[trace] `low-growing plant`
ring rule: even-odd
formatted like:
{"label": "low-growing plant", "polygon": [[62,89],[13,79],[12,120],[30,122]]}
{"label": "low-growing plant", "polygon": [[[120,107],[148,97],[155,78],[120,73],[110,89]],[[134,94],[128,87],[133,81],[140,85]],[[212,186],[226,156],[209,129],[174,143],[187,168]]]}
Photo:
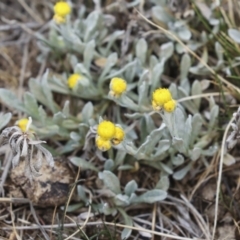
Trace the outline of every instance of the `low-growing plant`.
{"label": "low-growing plant", "polygon": [[[50,56],[58,60],[64,58],[68,65],[62,67],[60,74],[48,69],[40,79],[30,79],[28,83],[29,91],[24,93],[22,102],[10,90],[0,89],[0,98],[3,103],[33,119],[32,130],[41,138],[64,142],[52,153],[70,156],[70,162],[84,170],[90,170],[98,173],[97,177],[102,181],[103,190],[97,190],[104,198],[100,203],[96,201],[91,203],[95,212],[107,215],[120,213],[127,225],[133,226],[132,218],[126,211],[127,207],[143,203],[153,203],[162,201],[167,197],[170,184],[169,179],[182,180],[193,168],[197,161],[205,163],[207,158],[214,155],[218,149],[218,125],[219,107],[213,97],[208,97],[203,106],[200,98],[210,85],[210,81],[205,79],[211,73],[204,63],[208,63],[208,52],[205,46],[219,31],[220,24],[214,16],[214,9],[207,20],[212,28],[212,33],[207,35],[203,30],[197,38],[192,28],[192,19],[180,19],[164,9],[170,9],[166,0],[153,1],[150,10],[153,21],[164,27],[194,52],[203,49],[201,58],[202,62],[197,64],[182,45],[168,34],[162,36],[164,40],[154,42],[153,48],[144,37],[131,39],[131,48],[123,57],[123,42],[128,33],[122,30],[116,30],[112,27],[116,18],[111,14],[107,14],[97,9],[88,14],[86,7],[82,5],[75,20],[71,20],[71,4],[60,2],[66,6],[54,5],[55,14],[51,24],[48,37],[37,35],[40,50],[39,61]],[[144,165],[159,170],[159,180],[152,189],[141,189],[133,178],[123,188],[117,175],[118,171],[136,171]],[[224,61],[221,43],[215,42],[215,52],[217,59],[211,67],[215,71],[227,71]],[[78,183],[77,191],[82,203],[76,206],[89,205],[84,186]],[[237,124],[233,125],[234,132],[229,139],[229,145],[234,145],[237,140]],[[0,129],[4,127],[11,118],[10,114],[0,117]],[[179,59],[179,66],[176,66],[176,73],[171,73],[169,65],[174,64],[175,59]],[[122,239],[128,238],[132,230],[124,229],[122,233]],[[235,40],[238,33],[230,31],[230,36]],[[25,156],[22,151],[15,151],[15,156]],[[16,122],[20,127],[24,122]],[[1,133],[3,137],[8,128]],[[96,159],[101,163],[96,166]],[[131,8],[130,3],[126,8]],[[14,164],[18,163],[18,158]]]}

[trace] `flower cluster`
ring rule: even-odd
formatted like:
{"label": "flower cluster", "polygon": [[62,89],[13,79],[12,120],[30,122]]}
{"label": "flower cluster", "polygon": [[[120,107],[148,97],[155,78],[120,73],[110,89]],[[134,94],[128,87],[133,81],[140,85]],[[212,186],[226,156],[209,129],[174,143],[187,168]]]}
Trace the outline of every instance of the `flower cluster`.
{"label": "flower cluster", "polygon": [[115,97],[119,97],[125,92],[127,88],[127,84],[125,80],[121,78],[115,78],[117,77],[113,78],[112,77],[110,84],[110,90],[109,95]]}
{"label": "flower cluster", "polygon": [[23,131],[21,132],[26,132],[28,123],[29,123],[29,119],[25,118],[23,118],[19,120],[16,122],[16,125]]}
{"label": "flower cluster", "polygon": [[79,74],[75,73],[75,74],[70,75],[67,81],[68,85],[69,88],[72,89],[76,87],[78,83],[83,77]]}
{"label": "flower cluster", "polygon": [[0,135],[0,146],[8,144],[9,145],[13,155],[12,162],[13,167],[16,167],[19,163],[21,159],[25,159],[25,174],[29,179],[31,181],[33,177],[39,176],[41,175],[39,171],[42,166],[43,155],[51,168],[54,166],[54,161],[51,153],[40,144],[44,143],[46,142],[37,139],[35,134],[32,133],[29,129],[32,122],[31,118],[27,119],[23,119],[19,120],[19,127],[15,126],[5,128]]}
{"label": "flower cluster", "polygon": [[172,112],[175,110],[176,106],[176,102],[173,98],[172,100],[172,96],[169,90],[164,88],[159,88],[154,91],[152,95],[152,105],[153,109],[158,111],[159,110],[163,108],[166,112]]}
{"label": "flower cluster", "polygon": [[118,125],[116,125],[110,121],[103,120],[98,126],[97,129],[96,144],[98,148],[102,151],[106,151],[110,149],[112,145],[116,145],[120,144],[123,140],[125,136],[125,134],[122,128]]}
{"label": "flower cluster", "polygon": [[60,24],[65,22],[66,20],[66,16],[70,14],[71,10],[71,9],[70,5],[66,2],[62,1],[58,2],[54,5],[54,14],[55,12],[53,19],[54,19],[56,23]]}

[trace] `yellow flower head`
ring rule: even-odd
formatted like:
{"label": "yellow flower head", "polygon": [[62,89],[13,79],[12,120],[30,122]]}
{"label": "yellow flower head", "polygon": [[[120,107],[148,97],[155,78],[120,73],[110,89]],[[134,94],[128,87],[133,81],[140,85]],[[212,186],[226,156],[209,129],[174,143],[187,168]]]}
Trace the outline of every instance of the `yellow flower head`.
{"label": "yellow flower head", "polygon": [[124,131],[121,127],[117,126],[115,128],[115,133],[111,141],[113,145],[117,145],[122,142],[125,136],[125,135]]}
{"label": "yellow flower head", "polygon": [[162,107],[165,103],[171,100],[172,100],[172,96],[169,90],[164,88],[160,88],[158,89],[157,89],[153,92],[152,97],[152,104],[156,106]]}
{"label": "yellow flower head", "polygon": [[110,84],[110,95],[117,97],[118,97],[125,92],[127,88],[127,84],[125,80],[121,78],[112,78]]}
{"label": "yellow flower head", "polygon": [[163,105],[164,110],[167,112],[173,112],[175,110],[176,106],[176,101],[172,99],[172,100],[169,101]]}
{"label": "yellow flower head", "polygon": [[115,134],[116,129],[114,124],[110,121],[105,121],[105,120],[100,123],[99,124],[97,128],[97,133],[100,137],[106,141],[107,140],[111,140]]}
{"label": "yellow flower head", "polygon": [[57,24],[61,24],[66,22],[66,18],[59,15],[55,14],[53,18],[54,20]]}
{"label": "yellow flower head", "polygon": [[67,81],[68,83],[69,88],[72,89],[77,86],[78,81],[82,79],[82,76],[79,74],[75,73],[75,74],[70,75]]}
{"label": "yellow flower head", "polygon": [[55,15],[57,15],[63,18],[65,18],[69,13],[70,15],[71,9],[70,5],[66,2],[62,1],[58,2],[54,5],[54,11]]}
{"label": "yellow flower head", "polygon": [[21,118],[23,119],[18,120],[16,123],[19,128],[24,132],[27,130],[27,125],[29,121],[29,119],[25,118]]}
{"label": "yellow flower head", "polygon": [[110,140],[106,140],[99,136],[97,136],[96,139],[96,144],[98,148],[102,151],[106,151],[110,149],[111,148],[111,144]]}

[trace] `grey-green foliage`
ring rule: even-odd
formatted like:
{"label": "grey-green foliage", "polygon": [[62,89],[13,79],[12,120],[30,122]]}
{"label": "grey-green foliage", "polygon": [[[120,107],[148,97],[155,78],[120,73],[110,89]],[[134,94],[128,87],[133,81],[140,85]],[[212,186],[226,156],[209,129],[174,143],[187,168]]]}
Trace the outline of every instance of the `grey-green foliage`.
{"label": "grey-green foliage", "polygon": [[[115,206],[115,207],[120,213],[123,216],[125,224],[132,226],[132,220],[130,216],[124,211],[124,207],[131,206],[129,205],[140,203],[153,203],[158,202],[164,200],[167,196],[167,192],[164,190],[158,189],[146,190],[146,192],[142,194],[138,195],[136,193],[138,186],[135,180],[132,180],[125,185],[124,191],[121,191],[120,184],[118,177],[114,173],[105,170],[105,171],[99,173],[99,177],[103,182],[105,187],[111,191],[111,194],[108,193],[108,196],[112,195],[108,201],[112,201],[111,205]],[[99,207],[99,211],[108,214],[112,214],[114,210],[110,208],[106,204]],[[131,230],[124,229],[122,233],[122,239],[123,239],[131,234]]]}
{"label": "grey-green foliage", "polygon": [[[65,146],[65,149],[69,151],[77,147],[84,145],[84,139],[78,134],[79,138],[76,142],[76,132],[75,139],[70,139],[73,138],[74,132],[70,133],[74,130],[81,132],[81,126],[85,124],[88,128],[93,114],[93,107],[91,102],[86,103],[81,112],[81,117],[77,116],[73,116],[70,112],[70,103],[68,100],[64,102],[62,108],[54,101],[52,92],[49,85],[48,79],[49,77],[47,71],[40,80],[32,79],[29,80],[29,86],[30,92],[25,92],[22,101],[19,100],[18,97],[9,90],[5,89],[0,89],[0,97],[1,101],[12,109],[16,109],[20,111],[33,118],[33,125],[32,127],[40,137],[49,137],[54,135],[59,136],[63,139],[69,140]],[[6,125],[10,119],[10,115],[6,113],[5,118],[6,119],[2,122],[2,126]],[[53,113],[49,116],[47,112],[49,109]],[[83,132],[86,133],[86,130]]]}
{"label": "grey-green foliage", "polygon": [[12,114],[10,113],[5,113],[5,114],[1,112],[0,115],[0,130],[4,128],[10,121],[12,117]]}
{"label": "grey-green foliage", "polygon": [[[152,19],[185,43],[187,47],[193,51],[201,49],[201,61],[197,63],[183,46],[168,34],[158,33],[152,35],[158,39],[153,43],[144,37],[128,36],[128,32],[121,30],[112,30],[114,16],[97,10],[87,14],[84,6],[79,10],[77,19],[73,21],[68,18],[66,24],[58,25],[51,23],[48,39],[42,36],[38,35],[39,40],[38,45],[42,52],[38,59],[42,60],[52,54],[58,60],[65,55],[71,70],[62,68],[62,73],[58,75],[46,72],[41,80],[29,79],[29,92],[25,92],[22,102],[11,92],[5,89],[0,89],[0,95],[1,101],[10,107],[33,117],[37,132],[46,137],[53,136],[66,142],[57,153],[62,154],[80,150],[84,152],[83,156],[74,156],[70,158],[71,163],[84,170],[98,172],[98,177],[102,180],[104,188],[96,190],[105,196],[106,202],[97,203],[93,202],[92,206],[93,210],[108,215],[116,215],[117,211],[121,214],[126,224],[132,226],[133,222],[130,216],[126,215],[125,208],[136,204],[157,202],[166,198],[168,189],[170,185],[169,174],[176,180],[181,180],[192,168],[196,161],[204,161],[206,156],[212,156],[216,150],[216,145],[209,147],[211,142],[217,134],[216,126],[220,109],[213,98],[208,99],[209,106],[200,113],[201,95],[208,86],[210,82],[202,79],[210,73],[207,63],[213,70],[231,73],[230,68],[224,65],[223,48],[219,42],[215,42],[216,61],[209,61],[209,54],[207,49],[204,45],[219,32],[219,24],[212,13],[207,19],[211,28],[212,32],[208,34],[204,32],[198,34],[198,38],[192,37],[194,32],[190,27],[191,19],[181,20],[170,12],[168,1],[164,0],[152,0],[153,6],[151,10]],[[96,155],[101,162],[99,169],[95,165],[95,159],[87,159],[91,152],[95,151],[94,140],[99,116],[112,116],[110,120],[120,124],[124,128],[126,135],[124,141],[102,156],[97,150]],[[133,169],[135,163],[144,164],[159,170],[161,174],[155,188],[140,193],[138,184],[132,179],[123,188],[114,172],[118,170],[125,171]],[[178,101],[177,109],[172,113],[162,111],[157,113],[152,110],[151,101],[152,93],[156,88],[166,87],[167,83],[174,99]],[[114,77],[120,77],[125,79],[128,84],[127,91],[117,99],[108,95],[109,89],[109,80]],[[73,90],[68,87],[67,79],[72,72],[84,76]],[[70,210],[89,204],[83,185],[77,185],[78,195],[84,203],[73,206]],[[171,63],[180,58],[176,71],[178,75],[174,80],[171,74],[172,68]],[[228,32],[230,37],[238,43],[239,32],[233,29]],[[58,103],[54,100],[54,92],[68,99]],[[122,239],[126,238],[131,234],[131,230],[124,229],[122,233]],[[124,40],[129,41],[128,49],[124,51]],[[137,0],[125,5],[138,4]]]}

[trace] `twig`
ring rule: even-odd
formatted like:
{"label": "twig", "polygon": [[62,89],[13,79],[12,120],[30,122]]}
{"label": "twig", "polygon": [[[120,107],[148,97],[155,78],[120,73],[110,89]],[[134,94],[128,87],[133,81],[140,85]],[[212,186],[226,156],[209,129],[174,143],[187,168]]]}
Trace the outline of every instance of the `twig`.
{"label": "twig", "polygon": [[[157,205],[155,202],[154,205],[152,215],[152,231],[156,230],[155,229],[156,221],[156,209]],[[154,240],[154,236],[152,236],[152,240]]]}
{"label": "twig", "polygon": [[[21,28],[21,26],[19,22],[16,22],[13,24],[0,25],[0,31],[4,31],[13,30],[20,28]],[[27,22],[29,23],[24,23],[25,26],[29,28],[37,28],[43,25],[38,23],[32,22]]]}
{"label": "twig", "polygon": [[30,7],[26,4],[24,0],[18,0],[18,1],[22,6],[29,14],[35,21],[41,24],[43,23],[43,21],[37,14],[36,16],[36,12],[35,14]]}
{"label": "twig", "polygon": [[34,209],[31,201],[29,201],[31,212],[37,224],[38,224],[39,228],[41,231],[46,240],[50,240],[49,236],[48,235],[45,230],[40,223],[37,216],[36,217],[36,213]]}
{"label": "twig", "polygon": [[8,151],[8,154],[6,156],[6,162],[7,162],[4,168],[4,170],[1,177],[0,188],[0,194],[1,192],[3,197],[5,196],[4,192],[4,188],[3,187],[7,178],[9,170],[11,165],[12,153],[11,151]]}
{"label": "twig", "polygon": [[[127,225],[119,224],[108,222],[87,222],[86,224],[84,223],[76,223],[79,225],[84,225],[91,226],[103,224],[110,226],[118,227],[122,228],[126,228],[138,231],[146,232],[158,236],[166,237],[171,239],[184,240],[208,240],[210,239],[194,238],[187,238],[159,232],[141,228],[129,226]],[[28,230],[39,229],[39,226],[37,225],[34,225],[30,226],[16,226],[16,229],[21,229]],[[57,224],[53,225],[42,225],[41,227],[45,229],[55,228],[59,228],[59,225]],[[70,223],[68,224],[64,224],[64,227],[76,227],[76,224],[74,223]],[[2,227],[2,230],[12,230],[12,228],[10,227]]]}

